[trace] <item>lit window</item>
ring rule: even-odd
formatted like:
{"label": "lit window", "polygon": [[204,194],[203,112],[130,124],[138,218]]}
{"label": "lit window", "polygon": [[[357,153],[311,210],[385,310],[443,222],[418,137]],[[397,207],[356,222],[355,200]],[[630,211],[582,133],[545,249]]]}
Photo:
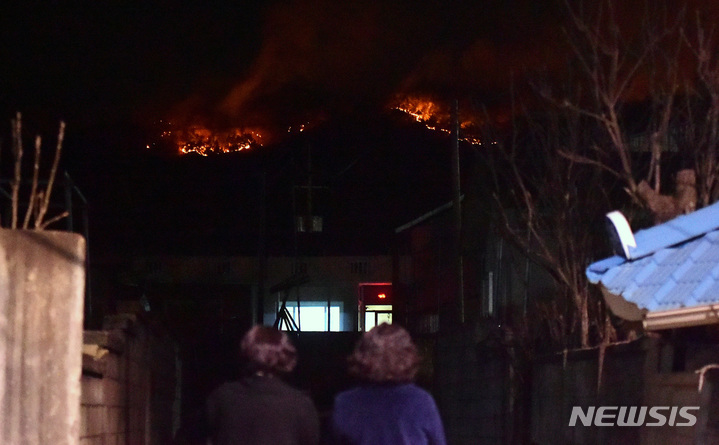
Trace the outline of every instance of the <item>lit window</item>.
{"label": "lit window", "polygon": [[295,216],[295,230],[298,232],[323,232],[323,218],[320,216]]}
{"label": "lit window", "polygon": [[299,232],[304,232],[306,231],[305,226],[305,218],[299,216],[295,218],[296,224],[296,231]]}
{"label": "lit window", "polygon": [[380,324],[385,323],[392,324],[392,305],[367,305],[364,318],[364,329],[367,331]]}
{"label": "lit window", "polygon": [[322,232],[323,228],[323,221],[322,217],[318,216],[313,216],[312,219],[312,231],[315,232]]}
{"label": "lit window", "polygon": [[341,321],[342,311],[340,302],[308,302],[302,301],[298,308],[298,302],[286,302],[286,307],[289,313],[298,325],[301,331],[314,331],[325,332],[329,331],[336,332],[341,331],[342,322]]}

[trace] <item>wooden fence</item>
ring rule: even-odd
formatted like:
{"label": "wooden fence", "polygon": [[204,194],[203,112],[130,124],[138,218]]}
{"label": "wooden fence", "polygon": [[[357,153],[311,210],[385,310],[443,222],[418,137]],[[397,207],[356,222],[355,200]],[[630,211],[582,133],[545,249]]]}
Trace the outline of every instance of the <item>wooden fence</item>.
{"label": "wooden fence", "polygon": [[118,444],[147,445],[165,445],[170,443],[179,422],[179,363],[176,343],[161,329],[135,315],[122,314],[106,317],[102,331],[85,331],[84,338],[82,385],[80,445],[114,445]]}

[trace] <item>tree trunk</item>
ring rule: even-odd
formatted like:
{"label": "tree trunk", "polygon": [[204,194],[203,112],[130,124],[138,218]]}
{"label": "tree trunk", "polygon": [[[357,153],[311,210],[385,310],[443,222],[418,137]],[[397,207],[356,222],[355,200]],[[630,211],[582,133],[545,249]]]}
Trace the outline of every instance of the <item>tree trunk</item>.
{"label": "tree trunk", "polygon": [[589,325],[588,300],[588,296],[586,291],[578,291],[576,296],[579,301],[577,307],[579,309],[580,317],[580,330],[581,347],[585,348],[589,346]]}

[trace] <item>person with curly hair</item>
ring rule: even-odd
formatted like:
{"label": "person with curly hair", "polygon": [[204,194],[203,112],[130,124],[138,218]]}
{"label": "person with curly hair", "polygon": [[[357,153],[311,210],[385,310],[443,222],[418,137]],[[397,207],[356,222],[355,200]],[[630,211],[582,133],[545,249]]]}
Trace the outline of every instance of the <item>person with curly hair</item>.
{"label": "person with curly hair", "polygon": [[383,323],[362,335],[348,361],[350,374],[361,381],[358,387],[339,393],[335,399],[330,424],[330,443],[342,445],[445,445],[446,441],[442,422],[435,402],[430,394],[413,383],[420,364],[418,352],[408,332],[400,326]]}
{"label": "person with curly hair", "polygon": [[207,399],[203,416],[203,437],[210,437],[213,445],[264,445],[268,444],[287,445],[318,445],[320,438],[320,430],[318,414],[311,398],[284,382],[282,377],[294,370],[297,360],[297,351],[285,333],[274,328],[257,325],[251,328],[242,339],[240,347],[241,353],[247,362],[247,376],[238,381],[224,383],[212,392]]}

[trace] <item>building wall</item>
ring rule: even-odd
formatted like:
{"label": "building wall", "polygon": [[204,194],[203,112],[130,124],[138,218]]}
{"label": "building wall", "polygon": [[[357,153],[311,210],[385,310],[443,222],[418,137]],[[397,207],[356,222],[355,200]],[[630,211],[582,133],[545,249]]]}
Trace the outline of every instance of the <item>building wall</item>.
{"label": "building wall", "polygon": [[[279,306],[285,296],[289,301],[312,302],[332,301],[341,302],[346,312],[343,317],[343,325],[352,330],[357,326],[357,301],[359,284],[369,282],[392,282],[392,256],[381,256],[274,256],[267,259],[264,285],[266,294],[261,309],[265,325],[274,323]],[[188,300],[187,290],[198,288],[194,299],[200,302],[205,301],[204,308],[209,307],[213,299],[223,301],[226,307],[234,292],[235,298],[244,300],[233,305],[237,308],[235,317],[243,318],[238,323],[244,328],[251,324],[255,318],[251,312],[258,300],[260,267],[258,257],[193,257],[159,256],[139,259],[134,265],[130,274],[137,283],[136,287],[149,289],[150,299],[154,296],[162,301],[160,307],[180,304],[177,299]],[[306,277],[299,284],[272,291],[273,287],[277,287],[287,280],[299,276]]]}
{"label": "building wall", "polygon": [[456,317],[446,325],[444,323],[457,307],[457,290],[455,268],[455,262],[451,256],[452,242],[450,235],[450,212],[444,211],[427,220],[402,230],[397,235],[395,243],[395,270],[393,283],[397,308],[394,316],[416,334],[428,334],[449,327],[451,323],[456,322]]}
{"label": "building wall", "polygon": [[355,330],[357,326],[357,309],[358,291],[360,283],[373,282],[392,282],[392,258],[388,256],[324,256],[322,257],[272,257],[268,259],[268,267],[267,280],[269,289],[295,275],[306,275],[306,282],[286,289],[268,293],[264,303],[265,324],[272,324],[283,298],[293,302],[300,301],[300,309],[303,302],[339,302],[343,304],[342,331]]}
{"label": "building wall", "polygon": [[503,441],[511,424],[508,409],[508,382],[509,370],[507,361],[493,351],[479,348],[472,332],[458,330],[450,334],[444,333],[437,338],[434,367],[435,373],[435,387],[433,392],[445,426],[448,443],[456,445],[496,444],[511,443]]}

